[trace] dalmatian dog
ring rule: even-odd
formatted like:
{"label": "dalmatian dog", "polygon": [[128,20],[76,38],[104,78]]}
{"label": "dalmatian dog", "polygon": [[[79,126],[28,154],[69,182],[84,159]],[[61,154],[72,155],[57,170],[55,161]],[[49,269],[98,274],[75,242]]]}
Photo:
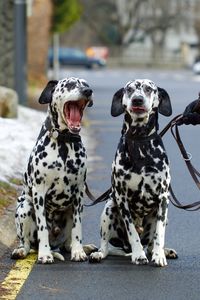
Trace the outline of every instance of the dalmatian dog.
{"label": "dalmatian dog", "polygon": [[[82,244],[82,226],[83,198],[85,189],[86,171],[86,152],[81,140],[79,133],[81,128],[81,122],[84,109],[88,106],[92,106],[93,102],[92,96],[93,92],[85,80],[72,77],[57,81],[49,81],[42,93],[39,99],[40,104],[48,104],[47,117],[42,127],[36,143],[30,156],[27,168],[24,177],[24,185],[22,193],[18,200],[15,218],[16,222],[17,234],[20,242],[19,247],[12,252],[11,258],[25,258],[31,249],[38,249],[38,262],[44,264],[54,262],[54,254],[53,250],[64,246],[67,251],[71,251],[71,260],[76,261],[85,261],[87,257]],[[60,259],[63,259],[62,254]]]}
{"label": "dalmatian dog", "polygon": [[161,138],[158,134],[158,112],[169,117],[172,112],[170,98],[165,90],[156,86],[154,82],[146,79],[138,79],[127,83],[124,88],[122,88],[115,93],[112,102],[111,111],[111,115],[115,117],[124,113],[124,120],[120,140],[112,166],[111,187],[109,197],[102,214],[101,219],[101,244],[98,252],[91,253],[89,262],[99,262],[108,255],[130,255],[133,264],[147,264],[150,258],[152,264],[156,266],[167,266],[166,256],[173,259],[177,257],[175,250],[166,248],[164,250],[165,230],[167,219],[170,177],[168,159]]}

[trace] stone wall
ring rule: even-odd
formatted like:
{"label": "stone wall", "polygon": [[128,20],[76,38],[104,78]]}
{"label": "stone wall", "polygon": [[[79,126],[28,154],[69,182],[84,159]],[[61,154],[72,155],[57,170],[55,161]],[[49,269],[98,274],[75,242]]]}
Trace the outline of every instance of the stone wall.
{"label": "stone wall", "polygon": [[17,93],[13,90],[9,88],[3,87],[5,86],[0,86],[0,117],[7,118],[16,118],[18,114],[18,97]]}

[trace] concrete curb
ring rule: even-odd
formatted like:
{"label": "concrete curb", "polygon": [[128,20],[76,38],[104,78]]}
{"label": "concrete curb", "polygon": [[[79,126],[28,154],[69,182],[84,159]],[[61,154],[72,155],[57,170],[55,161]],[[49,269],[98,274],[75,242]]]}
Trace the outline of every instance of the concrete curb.
{"label": "concrete curb", "polygon": [[15,203],[6,208],[4,213],[0,216],[0,256],[2,256],[8,248],[10,248],[14,242],[16,238],[15,216],[15,207],[16,207]]}

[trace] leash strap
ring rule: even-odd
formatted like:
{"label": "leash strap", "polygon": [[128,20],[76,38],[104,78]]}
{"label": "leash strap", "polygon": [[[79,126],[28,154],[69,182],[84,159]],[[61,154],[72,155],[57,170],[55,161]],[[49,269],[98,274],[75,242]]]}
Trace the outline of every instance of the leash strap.
{"label": "leash strap", "polygon": [[112,190],[111,186],[108,190],[107,190],[101,195],[97,198],[95,200],[92,204],[88,204],[84,206],[93,206],[101,202],[106,201],[109,197],[110,194]]}
{"label": "leash strap", "polygon": [[[200,174],[195,168],[192,164],[191,162],[191,158],[189,157],[187,152],[180,137],[180,136],[177,124],[173,125],[171,128],[171,130],[172,134],[177,143],[184,160],[191,175],[198,188],[200,189],[200,182],[198,178],[199,176],[200,178]],[[173,131],[173,126],[175,127],[175,134]]]}
{"label": "leash strap", "polygon": [[[181,139],[178,127],[177,122],[182,115],[178,115],[172,119],[165,127],[160,133],[161,137],[170,129],[173,136],[178,146],[184,160],[189,171],[189,172],[198,188],[199,190],[200,188],[200,182],[199,180],[200,176],[200,172],[192,165],[191,161],[191,157],[188,156],[188,153],[185,148]],[[200,201],[192,202],[194,203],[184,205],[179,202],[175,195],[171,186],[170,184],[169,190],[171,195],[170,200],[171,202],[175,207],[189,211],[196,211],[200,209]]]}
{"label": "leash strap", "polygon": [[92,202],[93,200],[93,204],[96,200],[96,199],[90,191],[88,185],[86,181],[85,184],[85,191],[88,197]]}
{"label": "leash strap", "polygon": [[170,129],[172,125],[176,123],[181,116],[182,118],[182,114],[178,114],[180,115],[175,116],[163,129],[159,134],[162,138],[166,132]]}
{"label": "leash strap", "polygon": [[200,201],[195,202],[190,204],[182,205],[178,200],[175,195],[171,186],[171,184],[169,188],[170,194],[170,202],[176,207],[180,209],[186,210],[189,211],[196,211],[200,209]]}

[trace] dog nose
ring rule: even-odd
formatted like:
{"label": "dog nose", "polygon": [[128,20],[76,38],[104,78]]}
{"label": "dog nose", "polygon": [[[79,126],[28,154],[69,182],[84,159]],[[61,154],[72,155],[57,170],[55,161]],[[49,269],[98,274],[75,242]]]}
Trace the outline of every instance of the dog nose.
{"label": "dog nose", "polygon": [[139,97],[132,99],[132,105],[135,106],[142,106],[143,104],[143,98],[142,97]]}
{"label": "dog nose", "polygon": [[82,91],[82,94],[87,97],[90,97],[91,96],[93,92],[92,89],[86,88],[85,87]]}

